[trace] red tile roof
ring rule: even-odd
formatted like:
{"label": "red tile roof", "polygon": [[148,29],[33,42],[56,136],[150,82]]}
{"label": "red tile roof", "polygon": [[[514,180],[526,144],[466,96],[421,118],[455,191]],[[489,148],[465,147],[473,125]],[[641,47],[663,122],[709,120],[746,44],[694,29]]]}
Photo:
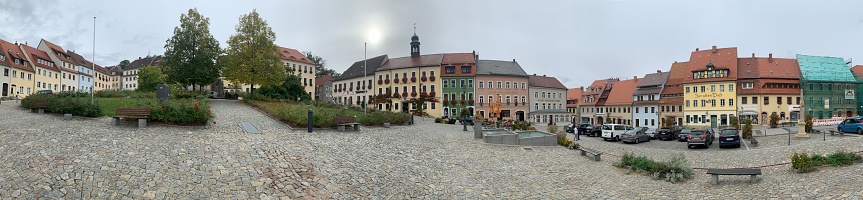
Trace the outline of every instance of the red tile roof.
{"label": "red tile roof", "polygon": [[[723,48],[713,49],[700,50],[692,52],[686,72],[688,72],[684,79],[684,83],[695,83],[710,82],[736,80],[738,71],[737,49],[736,47],[731,47],[729,48]],[[717,68],[727,68],[729,72],[727,77],[717,78],[693,79],[692,75],[692,71],[701,70],[705,70],[708,63],[712,63]]]}
{"label": "red tile roof", "polygon": [[[47,53],[43,51],[27,45],[21,45],[22,50],[26,53],[30,55],[31,63],[39,67],[40,67],[54,71],[60,71],[58,68],[57,64],[53,62],[53,61]],[[54,65],[49,65],[40,63],[37,59],[41,59],[53,64]]]}
{"label": "red tile roof", "polygon": [[315,86],[323,86],[326,82],[327,81],[332,81],[333,79],[334,78],[330,75],[325,75],[327,76],[317,77],[315,79]]}
{"label": "red tile roof", "polygon": [[799,67],[798,69],[797,59],[781,58],[774,58],[770,59],[766,58],[758,58],[758,63],[757,67],[759,72],[759,78],[768,78],[791,79],[800,79]]}
{"label": "red tile roof", "polygon": [[578,87],[580,88],[571,88],[567,90],[567,101],[571,100],[575,100],[575,103],[567,103],[567,107],[577,107],[579,104],[581,99],[584,92],[582,87]]}
{"label": "red tile roof", "polygon": [[441,64],[443,65],[450,64],[476,64],[476,62],[475,57],[473,53],[445,53],[443,57]]}
{"label": "red tile roof", "polygon": [[315,64],[303,54],[297,50],[289,48],[282,47],[278,47],[281,58],[282,59],[295,61],[310,64]]}
{"label": "red tile roof", "polygon": [[672,64],[669,77],[664,86],[664,88],[661,94],[669,95],[670,94],[683,94],[683,88],[682,86],[684,78],[692,72],[687,72],[688,66],[688,62],[676,62]]}
{"label": "red tile roof", "polygon": [[[10,43],[4,40],[0,40],[0,49],[8,56],[3,63],[9,66],[20,69],[20,70],[24,70],[32,72],[35,70],[30,66],[25,66],[23,62],[29,62],[24,53],[22,52],[20,47],[15,44]],[[22,61],[17,64],[14,61],[16,58]]]}
{"label": "red tile roof", "polygon": [[544,75],[542,76],[531,75],[530,77],[529,75],[529,83],[528,83],[530,87],[541,87],[548,88],[563,89],[567,89],[557,78],[553,77],[548,77]]}
{"label": "red tile roof", "polygon": [[620,81],[615,83],[604,105],[631,105],[633,101],[632,93],[636,90],[636,86],[639,82],[643,80],[643,78],[639,78],[637,79],[632,79]]}
{"label": "red tile roof", "polygon": [[61,60],[70,63],[75,63],[66,52],[63,48],[48,41],[44,39],[41,40],[50,48],[56,52],[47,52],[53,54],[61,53],[63,55],[61,56],[56,56]]}
{"label": "red tile roof", "polygon": [[863,65],[855,65],[855,66],[851,68],[852,73],[858,78],[863,78]]}
{"label": "red tile roof", "polygon": [[583,106],[592,106],[596,105],[599,101],[599,98],[603,91],[606,86],[607,88],[608,84],[610,84],[615,83],[619,81],[619,79],[615,79],[609,78],[611,79],[607,79],[595,80],[588,88],[584,88],[588,91],[583,92],[583,96],[594,96],[594,101],[592,102],[580,101],[579,104]]}
{"label": "red tile roof", "polygon": [[684,99],[683,97],[663,97],[662,99],[661,97],[659,103],[662,104],[682,104]]}

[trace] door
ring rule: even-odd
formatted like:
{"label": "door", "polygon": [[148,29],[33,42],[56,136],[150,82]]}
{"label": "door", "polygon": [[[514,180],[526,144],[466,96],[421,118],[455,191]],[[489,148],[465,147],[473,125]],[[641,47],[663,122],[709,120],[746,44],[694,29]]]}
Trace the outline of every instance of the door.
{"label": "door", "polygon": [[711,127],[713,128],[717,128],[717,116],[715,115],[711,115],[710,118]]}
{"label": "door", "polygon": [[2,88],[1,87],[0,89],[2,89],[2,94],[3,95],[0,95],[1,96],[8,96],[8,83],[3,83],[2,86]]}

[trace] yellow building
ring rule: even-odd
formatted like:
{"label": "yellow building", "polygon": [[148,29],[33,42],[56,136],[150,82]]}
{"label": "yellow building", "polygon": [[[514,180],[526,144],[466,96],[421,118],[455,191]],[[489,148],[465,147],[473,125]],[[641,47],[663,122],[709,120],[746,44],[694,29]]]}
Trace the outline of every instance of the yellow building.
{"label": "yellow building", "polygon": [[429,115],[435,117],[442,117],[442,108],[440,102],[426,102],[425,105],[406,104],[405,102],[411,99],[418,98],[425,94],[431,96],[440,101],[442,95],[438,88],[441,84],[440,71],[440,64],[444,54],[434,54],[432,55],[413,55],[410,57],[405,57],[390,59],[386,60],[375,72],[375,94],[390,94],[387,102],[376,102],[377,110],[386,110],[396,112],[414,112],[418,106],[422,106]]}
{"label": "yellow building", "polygon": [[51,59],[46,52],[27,45],[20,45],[21,49],[26,57],[35,68],[35,76],[34,78],[36,91],[43,90],[50,90],[55,93],[61,91],[60,84],[61,83],[60,76],[60,71],[57,65]]}
{"label": "yellow building", "polygon": [[35,92],[34,89],[34,70],[29,60],[27,59],[25,54],[17,44],[13,44],[6,41],[0,40],[0,47],[8,56],[4,58],[4,63],[10,66],[9,92],[9,96],[16,96],[19,98],[23,98]]}
{"label": "yellow building", "polygon": [[[299,76],[301,84],[305,86],[305,90],[310,96],[310,98],[314,98],[315,92],[314,83],[316,70],[313,62],[297,50],[283,47],[279,47],[280,59],[286,68],[286,72],[289,74],[293,73],[295,75]],[[242,92],[249,93],[251,90],[251,85],[248,84],[236,85],[227,80],[220,78],[222,80],[225,91],[233,93]],[[259,85],[255,85],[256,89],[262,87]]]}
{"label": "yellow building", "polygon": [[715,46],[711,49],[692,52],[688,66],[687,72],[691,73],[684,78],[684,118],[686,126],[704,128],[709,127],[716,128],[729,125],[729,119],[737,114],[736,99],[737,57],[737,51],[735,47],[718,49]]}

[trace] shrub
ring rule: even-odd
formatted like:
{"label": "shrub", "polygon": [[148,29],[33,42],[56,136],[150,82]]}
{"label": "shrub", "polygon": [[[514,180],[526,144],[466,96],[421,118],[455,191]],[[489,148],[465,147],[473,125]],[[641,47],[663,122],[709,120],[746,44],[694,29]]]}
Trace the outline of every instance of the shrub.
{"label": "shrub", "polygon": [[100,98],[123,98],[127,97],[134,98],[156,98],[155,92],[138,92],[130,90],[101,90],[96,92],[95,91],[94,96]]}
{"label": "shrub", "polygon": [[56,96],[51,94],[33,94],[21,100],[21,107],[25,108],[30,109],[34,108],[36,104],[44,103],[48,103],[52,100],[56,98]]}
{"label": "shrub", "polygon": [[547,128],[548,132],[551,133],[556,133],[558,129],[559,128],[555,125],[549,125]]}
{"label": "shrub", "polygon": [[530,127],[529,126],[527,130],[535,130],[533,131],[537,130],[535,127],[531,126]]}
{"label": "shrub", "polygon": [[797,172],[801,173],[805,173],[813,171],[816,169],[816,164],[810,156],[805,153],[795,153],[791,156],[792,164],[792,168],[797,170]]}
{"label": "shrub", "polygon": [[850,165],[857,161],[861,160],[861,156],[854,153],[846,152],[835,152],[835,153],[828,155],[824,160],[823,164],[829,165],[832,166],[841,166]]}
{"label": "shrub", "polygon": [[695,174],[683,154],[676,154],[669,160],[665,162],[658,162],[643,156],[635,156],[631,153],[625,153],[621,156],[621,160],[615,163],[614,166],[622,168],[626,168],[640,173],[651,174],[653,178],[657,180],[663,178],[670,182],[679,182],[690,178]]}
{"label": "shrub", "polygon": [[47,103],[45,110],[50,113],[65,114],[71,114],[76,116],[93,117],[98,117],[103,115],[100,104],[97,102],[91,103],[89,98],[82,97],[84,93],[65,92],[60,95],[50,94],[37,94],[31,95],[26,98],[21,100],[21,106],[25,108],[34,108],[36,104]]}
{"label": "shrub", "polygon": [[205,100],[198,99],[194,100],[173,99],[163,103],[162,105],[158,106],[154,105],[144,106],[136,106],[139,107],[150,107],[151,111],[150,120],[157,121],[180,125],[197,125],[206,124],[212,117],[209,108],[209,103]]}
{"label": "shrub", "polygon": [[816,154],[809,155],[805,153],[796,153],[792,154],[791,158],[792,162],[792,168],[796,170],[799,173],[805,173],[815,171],[817,167],[826,165],[833,166],[843,166],[850,165],[863,159],[861,156],[854,153],[848,152],[844,152],[840,151],[824,156]]}
{"label": "shrub", "polygon": [[271,115],[295,127],[305,127],[308,123],[308,109],[313,109],[313,126],[318,128],[335,126],[334,120],[335,116],[356,116],[358,123],[365,125],[382,125],[383,123],[398,124],[402,124],[410,121],[410,115],[405,113],[400,113],[372,110],[368,110],[368,114],[363,115],[363,111],[359,111],[354,108],[344,108],[338,109],[327,107],[304,106],[280,102],[271,102],[251,101],[251,105],[258,106]]}
{"label": "shrub", "polygon": [[780,119],[778,115],[774,112],[769,117],[769,124],[771,128],[776,128]]}
{"label": "shrub", "polygon": [[441,123],[442,122],[442,118],[435,118],[435,123]]}
{"label": "shrub", "polygon": [[746,119],[745,122],[745,124],[742,131],[742,137],[745,138],[752,138],[752,120],[750,119]]}
{"label": "shrub", "polygon": [[806,114],[805,117],[805,131],[808,133],[812,132],[813,122],[813,116],[809,114]]}
{"label": "shrub", "polygon": [[729,119],[729,124],[731,127],[738,128],[739,126],[739,118],[736,116],[731,116]]}
{"label": "shrub", "polygon": [[519,121],[514,121],[512,127],[513,130],[528,130],[531,124],[529,123],[531,122]]}

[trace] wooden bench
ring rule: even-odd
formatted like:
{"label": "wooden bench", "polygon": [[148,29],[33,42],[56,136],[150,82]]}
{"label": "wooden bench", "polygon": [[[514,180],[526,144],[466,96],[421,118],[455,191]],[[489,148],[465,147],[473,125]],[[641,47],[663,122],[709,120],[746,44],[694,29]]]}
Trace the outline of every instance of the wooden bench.
{"label": "wooden bench", "polygon": [[31,107],[31,112],[42,114],[44,113],[45,108],[47,108],[48,103],[46,102],[39,102],[41,103],[36,103],[32,109]]}
{"label": "wooden bench", "polygon": [[113,117],[113,125],[116,126],[119,124],[120,118],[129,119],[138,119],[138,128],[142,128],[146,127],[147,123],[147,118],[148,120],[151,110],[148,108],[117,108]]}
{"label": "wooden bench", "polygon": [[592,155],[593,157],[592,159],[595,161],[600,161],[602,153],[596,150],[584,147],[580,147],[579,150],[581,151],[581,155],[585,157],[588,153]]}
{"label": "wooden bench", "polygon": [[718,178],[719,175],[749,175],[750,177],[750,183],[754,183],[756,180],[756,176],[762,174],[761,169],[752,168],[750,169],[707,169],[706,175],[707,174],[713,175],[712,176],[712,183],[714,184],[718,184],[719,179]]}
{"label": "wooden bench", "polygon": [[356,117],[352,116],[345,116],[341,117],[337,116],[334,119],[334,123],[336,124],[338,131],[343,132],[346,130],[346,127],[352,127],[352,130],[357,131],[361,130],[360,129],[360,124],[356,122]]}

